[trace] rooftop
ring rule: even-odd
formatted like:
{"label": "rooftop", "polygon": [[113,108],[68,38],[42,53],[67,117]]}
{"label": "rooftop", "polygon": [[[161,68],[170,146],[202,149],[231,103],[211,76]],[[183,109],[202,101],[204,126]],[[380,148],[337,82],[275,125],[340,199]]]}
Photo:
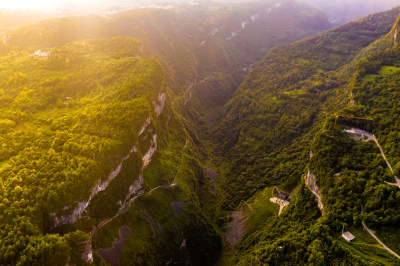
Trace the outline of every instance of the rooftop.
{"label": "rooftop", "polygon": [[347,232],[342,233],[342,237],[346,240],[348,241],[352,241],[355,237],[355,236],[351,234],[351,233],[347,231]]}

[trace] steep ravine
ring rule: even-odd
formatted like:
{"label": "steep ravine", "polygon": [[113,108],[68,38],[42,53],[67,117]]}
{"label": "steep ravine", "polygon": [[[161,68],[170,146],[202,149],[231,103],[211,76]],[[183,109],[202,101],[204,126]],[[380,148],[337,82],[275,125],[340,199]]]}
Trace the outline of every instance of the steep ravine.
{"label": "steep ravine", "polygon": [[[129,159],[132,153],[136,153],[138,151],[135,144],[130,151],[128,155],[123,158],[115,169],[110,173],[108,177],[105,181],[97,180],[95,185],[92,189],[91,193],[87,201],[79,202],[77,204],[78,206],[68,215],[63,215],[59,216],[54,212],[50,214],[53,218],[54,222],[54,226],[57,227],[64,224],[75,223],[78,219],[82,218],[83,213],[89,205],[91,201],[94,197],[96,195],[100,192],[105,190],[109,186],[110,182],[118,176],[122,170],[122,166],[125,161]],[[63,210],[67,210],[71,208],[70,206],[66,206]]]}

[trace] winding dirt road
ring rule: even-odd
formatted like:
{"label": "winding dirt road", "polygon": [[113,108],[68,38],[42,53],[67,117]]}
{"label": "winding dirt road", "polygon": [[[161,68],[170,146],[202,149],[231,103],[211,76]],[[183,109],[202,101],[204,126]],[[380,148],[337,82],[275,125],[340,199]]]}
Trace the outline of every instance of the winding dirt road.
{"label": "winding dirt road", "polygon": [[364,222],[363,220],[362,223],[362,224],[365,230],[379,243],[382,247],[395,256],[399,259],[400,259],[400,256],[385,245],[373,232],[373,231],[368,228]]}
{"label": "winding dirt road", "polygon": [[[383,151],[375,135],[369,132],[360,129],[354,128],[349,129],[351,130],[345,130],[346,132],[354,135],[354,139],[356,140],[360,140],[364,142],[368,142],[370,140],[374,140],[374,141],[379,149],[381,154],[392,174],[394,174],[394,172]],[[387,184],[400,187],[400,179],[396,176],[394,176],[396,183],[390,183],[386,181],[384,182]]]}

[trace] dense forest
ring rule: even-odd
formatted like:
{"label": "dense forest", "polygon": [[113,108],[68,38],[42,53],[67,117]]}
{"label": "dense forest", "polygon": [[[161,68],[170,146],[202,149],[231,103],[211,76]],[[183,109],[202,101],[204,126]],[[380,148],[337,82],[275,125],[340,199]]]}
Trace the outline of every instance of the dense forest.
{"label": "dense forest", "polygon": [[[124,219],[123,213],[134,203],[133,197],[149,197],[145,193],[158,186],[163,191],[157,196],[163,200],[186,200],[184,219],[179,222],[172,211],[163,213],[163,219],[170,219],[171,229],[164,225],[165,239],[159,239],[158,246],[176,245],[168,241],[181,241],[182,235],[168,236],[175,230],[184,230],[185,238],[190,239],[193,228],[203,232],[202,239],[194,235],[187,252],[192,256],[204,251],[198,249],[196,241],[208,242],[218,251],[219,239],[209,221],[197,211],[199,207],[195,186],[199,186],[195,168],[199,165],[191,156],[190,142],[185,139],[186,132],[177,114],[163,112],[172,108],[165,100],[170,91],[165,85],[164,71],[156,60],[139,58],[142,42],[126,37],[81,41],[50,49],[51,55],[47,58],[22,51],[9,53],[1,59],[3,66],[1,92],[1,195],[1,243],[0,262],[9,265],[64,265],[68,263],[81,263],[82,251],[91,235],[95,246],[113,239],[110,235],[98,236],[99,224],[110,218]],[[140,241],[146,241],[151,245],[156,245],[155,253],[158,261],[180,255],[166,252],[157,252],[157,243],[147,235],[146,221],[139,216],[139,220],[128,223],[135,233],[139,224],[143,239],[130,245],[141,251]],[[145,255],[140,253],[124,258],[127,265]],[[142,210],[154,204],[153,200],[144,199]],[[188,146],[187,155],[177,154],[184,144]],[[172,182],[181,184],[171,197]],[[167,126],[172,126],[176,130],[165,131]],[[101,257],[95,257],[95,262],[100,264]],[[160,153],[152,158],[158,148]],[[158,171],[156,175],[149,171]]]}
{"label": "dense forest", "polygon": [[298,184],[309,157],[309,144],[315,133],[319,129],[326,112],[332,112],[347,104],[335,90],[345,86],[351,71],[343,68],[365,47],[390,30],[400,10],[395,9],[388,12],[377,14],[320,34],[315,37],[284,46],[274,48],[250,74],[236,92],[233,98],[224,108],[221,121],[215,129],[216,139],[221,143],[220,148],[221,153],[228,154],[231,160],[227,188],[231,197],[229,201],[236,204],[244,197],[267,185],[281,183],[286,189],[291,190]]}
{"label": "dense forest", "polygon": [[[195,5],[180,4],[174,9],[138,8],[111,16],[81,16],[50,19],[5,32],[0,49],[0,265],[277,265],[323,265],[327,264],[376,265],[398,265],[400,260],[381,247],[369,233],[369,227],[395,253],[400,254],[400,192],[397,177],[400,173],[398,96],[400,79],[399,8],[368,16],[333,29],[324,13],[293,0],[271,1],[237,4],[212,3]],[[229,232],[238,218],[242,226],[235,242],[229,240]],[[357,237],[354,242],[346,242],[340,235],[344,229]],[[278,206],[273,200],[275,195],[284,205]]]}
{"label": "dense forest", "polygon": [[[397,37],[398,21],[390,26],[396,19],[398,9],[392,13],[381,13],[327,32],[311,39],[292,44],[269,53],[262,63],[249,76],[239,89],[227,109],[226,124],[231,120],[235,125],[242,121],[242,126],[225,126],[233,135],[232,128],[239,130],[234,147],[230,148],[231,142],[224,141],[225,150],[233,157],[226,185],[230,192],[239,191],[244,195],[232,194],[232,202],[238,202],[251,192],[261,188],[279,183],[288,190],[296,187],[290,206],[281,216],[268,218],[257,230],[246,235],[238,245],[232,262],[243,265],[251,261],[255,264],[311,264],[315,265],[336,264],[354,264],[367,265],[374,264],[395,265],[400,262],[380,247],[373,245],[374,241],[362,231],[363,223],[373,228],[381,235],[392,233],[391,242],[385,242],[398,254],[400,243],[395,229],[399,226],[400,191],[395,178],[398,174],[397,94],[400,56]],[[303,46],[307,43],[310,50],[316,53],[319,47],[310,45],[328,36],[331,43],[352,43],[353,53],[349,46],[345,51],[350,53],[343,57],[339,54],[323,52],[325,56],[310,58]],[[358,240],[350,245],[343,241],[338,233],[345,228],[350,229]],[[355,33],[359,30],[377,32],[377,28],[382,29],[382,37],[376,40]],[[318,209],[313,195],[303,186],[304,181],[313,193],[318,190],[323,208]],[[344,40],[342,33],[356,34],[360,39]],[[310,186],[310,176],[316,177],[316,186]],[[375,23],[384,21],[381,16],[388,18],[386,25]],[[299,200],[310,197],[308,201],[299,205]],[[304,51],[296,57],[289,59],[297,51]],[[334,68],[338,58],[342,58],[343,62]],[[280,74],[268,75],[269,71],[280,71]],[[290,67],[284,68],[284,62],[291,62]],[[234,118],[235,111],[240,113],[240,117]],[[245,106],[245,112],[236,110]],[[295,181],[289,184],[291,175]],[[326,116],[333,112],[336,117]],[[292,64],[298,60],[303,64]],[[282,79],[275,82],[276,77]],[[329,58],[337,59],[330,62]]]}

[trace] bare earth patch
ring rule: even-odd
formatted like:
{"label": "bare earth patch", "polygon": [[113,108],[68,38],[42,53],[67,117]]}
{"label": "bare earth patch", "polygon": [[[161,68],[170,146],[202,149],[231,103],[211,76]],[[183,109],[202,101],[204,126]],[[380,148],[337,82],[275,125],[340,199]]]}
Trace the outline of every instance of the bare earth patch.
{"label": "bare earth patch", "polygon": [[274,198],[270,198],[271,203],[272,202],[280,205],[279,214],[277,215],[280,215],[282,210],[284,207],[289,205],[289,202],[285,200],[279,198],[273,197]]}
{"label": "bare earth patch", "polygon": [[183,207],[185,203],[182,201],[183,202],[175,201],[173,202],[172,203],[172,207],[176,215],[180,216],[181,214],[182,216],[182,207]]}
{"label": "bare earth patch", "polygon": [[227,227],[226,234],[225,232],[225,237],[228,243],[233,246],[234,245],[238,243],[241,239],[244,233],[244,227],[245,223],[248,218],[245,218],[242,208],[237,211],[232,211],[231,216],[233,219],[229,224]]}
{"label": "bare earth patch", "polygon": [[127,239],[128,237],[133,235],[133,233],[131,229],[127,226],[124,226],[120,228],[119,233],[120,238],[113,241],[112,247],[111,247],[107,249],[103,249],[103,248],[97,250],[98,253],[103,257],[105,261],[113,266],[119,266],[120,264],[120,255],[123,248],[127,243]]}
{"label": "bare earth patch", "polygon": [[208,168],[206,169],[205,170],[205,171],[207,175],[210,179],[211,180],[214,182],[216,182],[218,178],[218,174],[214,169]]}

